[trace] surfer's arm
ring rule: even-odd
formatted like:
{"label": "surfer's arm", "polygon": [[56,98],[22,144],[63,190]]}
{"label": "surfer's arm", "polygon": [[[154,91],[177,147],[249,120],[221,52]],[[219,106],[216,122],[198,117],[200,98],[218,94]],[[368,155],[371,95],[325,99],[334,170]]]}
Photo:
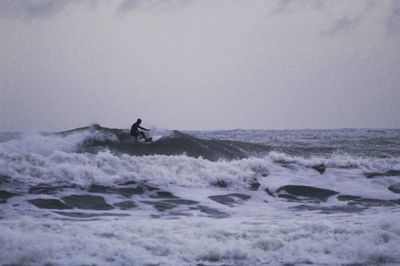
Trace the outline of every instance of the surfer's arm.
{"label": "surfer's arm", "polygon": [[150,131],[150,129],[142,128],[144,127],[139,126],[139,128],[143,130]]}

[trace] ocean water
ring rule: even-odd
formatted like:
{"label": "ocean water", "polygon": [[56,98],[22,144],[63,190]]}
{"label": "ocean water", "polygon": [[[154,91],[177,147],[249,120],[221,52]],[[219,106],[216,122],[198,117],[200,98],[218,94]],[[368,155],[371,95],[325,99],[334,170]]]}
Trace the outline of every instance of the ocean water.
{"label": "ocean water", "polygon": [[134,143],[126,130],[93,126],[54,133],[0,133],[0,265],[236,265],[333,264],[337,265],[400,264],[400,130],[341,129],[337,130],[253,130],[197,131],[184,132],[153,129],[153,135],[163,135],[157,142],[146,144]]}

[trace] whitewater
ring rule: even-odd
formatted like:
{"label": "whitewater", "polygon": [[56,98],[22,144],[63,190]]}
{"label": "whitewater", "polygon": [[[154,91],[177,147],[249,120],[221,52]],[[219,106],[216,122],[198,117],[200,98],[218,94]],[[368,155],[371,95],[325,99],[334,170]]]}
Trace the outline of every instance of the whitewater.
{"label": "whitewater", "polygon": [[328,265],[400,264],[400,129],[279,130],[248,130],[184,131],[152,129],[152,134],[163,136],[151,145],[134,142],[127,129],[112,129],[96,125],[53,133],[0,133],[0,265],[297,265],[305,264]]}

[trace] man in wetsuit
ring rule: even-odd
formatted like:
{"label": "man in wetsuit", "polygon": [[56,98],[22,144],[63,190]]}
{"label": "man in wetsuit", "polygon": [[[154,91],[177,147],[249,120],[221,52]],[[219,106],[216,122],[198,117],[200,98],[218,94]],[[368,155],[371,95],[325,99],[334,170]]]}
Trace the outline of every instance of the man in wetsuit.
{"label": "man in wetsuit", "polygon": [[136,142],[139,135],[139,134],[144,138],[146,142],[150,142],[151,140],[151,138],[147,138],[143,131],[138,130],[141,129],[146,131],[150,131],[150,129],[147,129],[140,126],[142,120],[141,119],[137,119],[137,120],[131,127],[130,134],[135,137],[135,140]]}

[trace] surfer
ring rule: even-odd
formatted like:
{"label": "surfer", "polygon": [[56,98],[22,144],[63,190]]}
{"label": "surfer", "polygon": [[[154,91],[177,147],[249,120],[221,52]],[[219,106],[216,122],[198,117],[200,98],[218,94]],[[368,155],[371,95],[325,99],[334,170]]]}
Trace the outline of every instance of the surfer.
{"label": "surfer", "polygon": [[147,138],[143,131],[140,131],[139,129],[147,131],[150,131],[150,129],[147,129],[140,126],[142,120],[141,119],[137,119],[137,121],[132,125],[130,130],[130,134],[135,137],[135,141],[137,141],[139,135],[140,135],[144,138],[146,142],[150,142],[151,140],[151,138]]}

